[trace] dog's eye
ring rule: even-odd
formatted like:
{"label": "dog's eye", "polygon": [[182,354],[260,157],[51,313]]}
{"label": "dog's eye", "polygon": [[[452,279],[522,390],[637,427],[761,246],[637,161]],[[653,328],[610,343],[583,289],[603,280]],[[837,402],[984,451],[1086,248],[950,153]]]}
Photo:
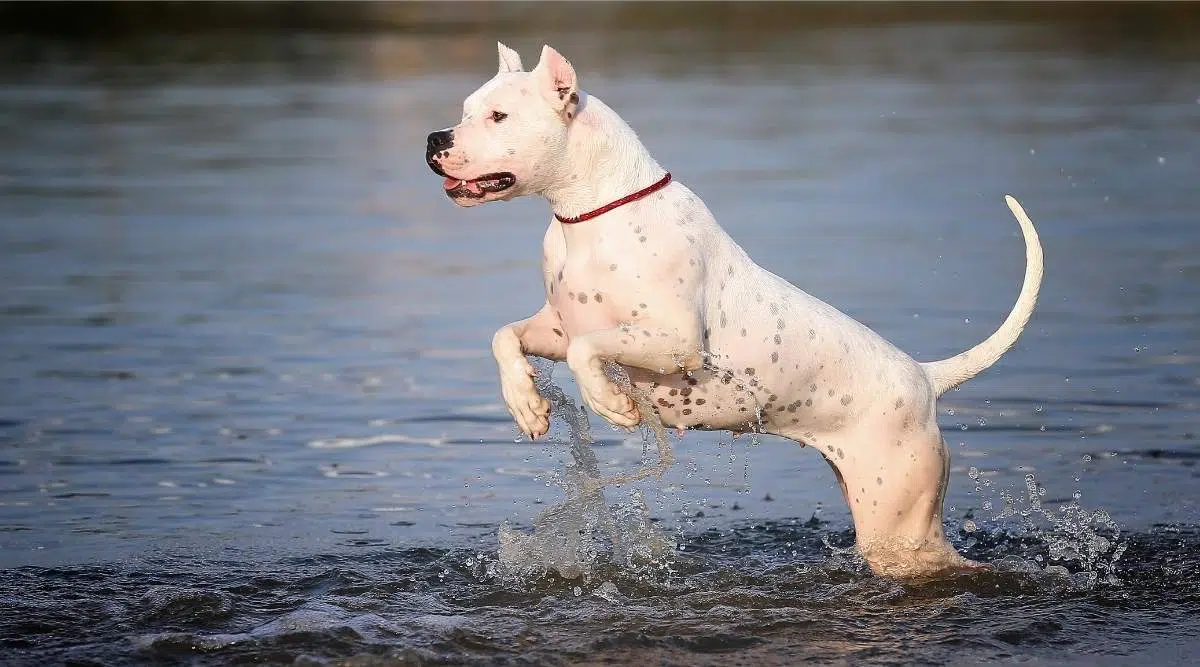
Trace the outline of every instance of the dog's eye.
{"label": "dog's eye", "polygon": [[497,123],[501,122],[507,118],[509,114],[499,111],[493,111],[491,114],[491,120]]}

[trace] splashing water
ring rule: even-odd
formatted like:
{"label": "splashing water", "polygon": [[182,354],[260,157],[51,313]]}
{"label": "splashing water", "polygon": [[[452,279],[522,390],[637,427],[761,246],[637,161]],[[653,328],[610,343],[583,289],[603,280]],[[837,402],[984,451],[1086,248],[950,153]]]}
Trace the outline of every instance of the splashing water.
{"label": "splashing water", "polygon": [[593,442],[586,412],[551,381],[551,364],[542,364],[534,380],[536,388],[551,403],[551,419],[567,424],[571,458],[554,480],[566,495],[564,500],[540,513],[535,519],[532,532],[519,531],[506,523],[500,526],[497,561],[487,569],[490,575],[505,579],[527,580],[553,572],[566,579],[590,578],[596,562],[609,548],[612,561],[632,570],[645,570],[647,576],[670,571],[669,557],[677,545],[653,525],[642,492],[637,489],[631,489],[629,502],[609,505],[604,495],[604,488],[637,481],[652,475],[662,476],[673,460],[665,428],[644,396],[631,392],[643,415],[642,426],[643,446],[647,448],[651,439],[656,443],[659,455],[658,465],[647,465],[634,473],[606,479],[602,477],[599,461],[591,446]]}
{"label": "splashing water", "polygon": [[[1031,561],[1015,556],[1004,557],[997,565],[1003,568],[1032,573],[1040,572],[1067,578],[1074,589],[1089,590],[1099,584],[1117,584],[1116,568],[1128,545],[1122,538],[1119,526],[1105,510],[1090,511],[1080,504],[1081,495],[1078,491],[1073,494],[1071,501],[1057,508],[1048,508],[1042,503],[1047,489],[1039,483],[1032,472],[1025,476],[1026,498],[1019,498],[1009,489],[998,491],[1003,507],[991,517],[991,521],[998,523],[1008,519],[1016,519],[1027,536],[1046,547],[1048,554],[1035,553]],[[992,485],[977,467],[971,467],[968,474],[976,483],[976,492],[986,492]],[[964,523],[964,532],[974,533],[977,528],[972,520]],[[992,510],[992,500],[984,500],[983,510]]]}

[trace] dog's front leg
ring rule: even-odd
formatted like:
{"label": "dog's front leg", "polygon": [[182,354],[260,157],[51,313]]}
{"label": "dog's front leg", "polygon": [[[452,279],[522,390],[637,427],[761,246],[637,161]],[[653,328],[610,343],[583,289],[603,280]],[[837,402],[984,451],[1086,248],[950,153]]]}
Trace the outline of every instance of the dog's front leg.
{"label": "dog's front leg", "polygon": [[608,379],[604,372],[604,362],[613,362],[628,367],[634,367],[665,375],[678,372],[699,370],[703,362],[698,322],[692,322],[678,327],[662,327],[626,325],[616,328],[600,330],[572,338],[567,350],[567,363],[575,377],[585,403],[595,412],[613,424],[628,428],[635,426],[641,421],[641,414],[630,397]]}
{"label": "dog's front leg", "polygon": [[534,439],[548,432],[550,407],[548,401],[537,392],[532,380],[536,372],[524,355],[528,354],[558,361],[565,360],[567,353],[566,339],[561,324],[547,303],[534,316],[522,321],[512,323],[497,331],[492,340],[492,350],[499,369],[503,397],[507,408],[522,432]]}

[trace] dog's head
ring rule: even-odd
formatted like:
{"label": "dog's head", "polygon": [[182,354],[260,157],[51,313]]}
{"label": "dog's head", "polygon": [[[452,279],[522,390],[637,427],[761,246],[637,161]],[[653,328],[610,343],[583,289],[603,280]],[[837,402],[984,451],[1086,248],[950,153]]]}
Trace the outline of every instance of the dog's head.
{"label": "dog's head", "polygon": [[519,53],[498,42],[499,69],[496,75],[464,100],[462,121],[458,125],[431,133],[428,138],[426,160],[432,171],[445,178],[443,186],[448,196],[461,207],[543,191],[563,165],[568,130],[579,109],[580,96],[575,72],[570,63],[550,46],[544,46],[538,65],[530,72],[523,71]]}

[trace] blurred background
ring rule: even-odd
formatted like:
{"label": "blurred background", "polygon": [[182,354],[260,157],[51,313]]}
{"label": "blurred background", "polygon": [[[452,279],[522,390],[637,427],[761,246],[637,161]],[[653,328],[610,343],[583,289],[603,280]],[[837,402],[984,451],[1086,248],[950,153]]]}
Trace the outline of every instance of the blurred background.
{"label": "blurred background", "polygon": [[[0,640],[36,665],[72,657],[209,654],[211,659],[290,660],[298,650],[352,654],[381,635],[385,644],[513,655],[511,618],[557,618],[561,627],[539,638],[554,656],[578,636],[598,637],[619,626],[667,628],[684,653],[722,647],[714,632],[788,635],[772,654],[924,662],[931,647],[1050,651],[1075,641],[1118,654],[1195,616],[1200,605],[1194,558],[1200,479],[1196,416],[1200,386],[1200,5],[1193,3],[600,3],[32,2],[0,4],[0,591]],[[993,560],[1025,550],[995,515],[1012,499],[1076,517],[1055,529],[1079,537],[1092,511],[1106,512],[1138,545],[1139,583],[1097,600],[1052,594],[1028,609],[974,599],[937,609],[837,574],[803,574],[831,554],[820,534],[849,543],[847,509],[821,457],[788,441],[690,433],[674,443],[678,463],[664,481],[642,484],[651,517],[697,559],[677,564],[700,615],[683,617],[680,588],[648,593],[620,613],[574,588],[582,608],[555,617],[573,582],[526,600],[464,573],[495,551],[501,521],[524,527],[563,495],[555,483],[567,446],[519,440],[501,402],[489,341],[496,328],[534,312],[541,302],[538,261],[549,207],[534,198],[462,211],[448,202],[423,159],[426,134],[457,122],[462,99],[495,73],[497,39],[519,50],[531,68],[545,42],[572,59],[584,89],[622,113],[662,164],[704,198],[725,228],[762,265],[871,326],[921,361],[946,357],[987,337],[1012,307],[1025,266],[1021,238],[1002,196],[1016,194],[1040,228],[1047,264],[1041,301],[1028,331],[996,367],[938,403],[954,459],[946,521],[956,540],[995,530],[976,557]],[[645,442],[593,420],[597,453],[609,473],[640,466]],[[272,643],[305,623],[270,625],[299,609],[328,634],[304,635],[286,650]],[[662,646],[640,634],[603,650]],[[857,604],[875,609],[901,609],[860,623]],[[785,613],[771,606],[802,599],[817,605]],[[780,529],[816,517],[814,535]],[[555,379],[573,395],[569,373],[556,368]],[[763,521],[779,533],[738,532]],[[626,595],[642,584],[612,575]]]}

